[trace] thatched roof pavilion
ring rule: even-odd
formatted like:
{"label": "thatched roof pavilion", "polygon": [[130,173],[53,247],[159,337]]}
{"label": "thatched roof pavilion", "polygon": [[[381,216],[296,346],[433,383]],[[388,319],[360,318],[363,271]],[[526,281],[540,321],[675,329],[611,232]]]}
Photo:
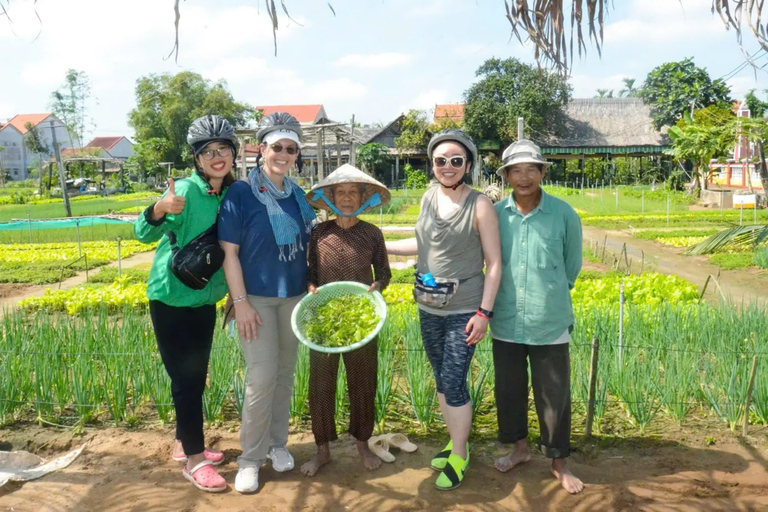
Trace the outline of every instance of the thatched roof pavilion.
{"label": "thatched roof pavilion", "polygon": [[665,126],[660,132],[653,128],[650,107],[637,98],[593,98],[589,99],[573,99],[566,107],[565,127],[559,136],[546,136],[534,133],[531,138],[541,145],[543,153],[550,159],[568,159],[572,158],[616,156],[644,156],[659,155],[670,148],[670,143]]}

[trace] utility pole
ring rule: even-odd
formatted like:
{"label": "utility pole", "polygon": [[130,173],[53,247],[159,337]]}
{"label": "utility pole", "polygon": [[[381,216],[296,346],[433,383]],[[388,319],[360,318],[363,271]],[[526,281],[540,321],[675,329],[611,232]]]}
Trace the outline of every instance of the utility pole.
{"label": "utility pole", "polygon": [[356,149],[354,136],[355,120],[355,115],[353,114],[351,119],[350,142],[350,147],[349,164],[356,168]]}
{"label": "utility pole", "polygon": [[518,136],[518,141],[522,140],[524,137],[524,118],[522,117],[518,117],[518,126],[517,130]]}
{"label": "utility pole", "polygon": [[64,202],[67,217],[72,217],[71,207],[67,192],[65,172],[62,162],[60,151],[57,141],[54,124],[54,120],[50,120],[50,126],[52,134],[52,141],[58,168],[60,180],[60,184],[62,191],[62,195]]}

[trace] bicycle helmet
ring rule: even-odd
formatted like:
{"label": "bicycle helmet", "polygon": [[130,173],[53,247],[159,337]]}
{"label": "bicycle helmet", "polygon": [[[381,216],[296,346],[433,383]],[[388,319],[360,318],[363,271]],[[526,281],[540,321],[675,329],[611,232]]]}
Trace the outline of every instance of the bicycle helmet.
{"label": "bicycle helmet", "polygon": [[302,129],[300,124],[296,118],[287,112],[275,112],[263,118],[259,124],[259,129],[257,133],[257,137],[260,143],[264,141],[265,136],[269,133],[276,131],[281,131],[288,130],[296,133],[300,140],[302,133]]}
{"label": "bicycle helmet", "polygon": [[450,141],[459,143],[466,149],[468,159],[471,165],[468,174],[471,172],[478,160],[478,151],[471,137],[461,130],[457,129],[449,129],[436,133],[430,140],[427,147],[428,160],[432,161],[434,148],[441,142]]}
{"label": "bicycle helmet", "polygon": [[232,146],[234,154],[237,156],[238,140],[233,127],[228,120],[217,115],[208,114],[193,121],[188,130],[187,141],[193,149],[194,155],[197,156],[204,147],[211,142],[218,141]]}

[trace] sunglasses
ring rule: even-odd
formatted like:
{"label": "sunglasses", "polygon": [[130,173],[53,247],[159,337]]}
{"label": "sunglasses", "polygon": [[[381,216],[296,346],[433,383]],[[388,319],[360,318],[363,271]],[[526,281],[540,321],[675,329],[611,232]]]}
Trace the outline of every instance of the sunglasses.
{"label": "sunglasses", "polygon": [[232,148],[226,146],[218,149],[209,149],[203,150],[200,154],[204,160],[208,161],[212,160],[217,153],[220,157],[225,158],[233,155]]}
{"label": "sunglasses", "polygon": [[446,157],[438,157],[433,158],[434,166],[439,168],[446,167],[450,162],[450,166],[457,169],[462,168],[467,160],[465,156],[456,156],[448,158]]}
{"label": "sunglasses", "polygon": [[279,153],[284,150],[289,155],[296,155],[299,151],[298,147],[294,146],[284,146],[278,143],[275,143],[268,146],[275,152]]}

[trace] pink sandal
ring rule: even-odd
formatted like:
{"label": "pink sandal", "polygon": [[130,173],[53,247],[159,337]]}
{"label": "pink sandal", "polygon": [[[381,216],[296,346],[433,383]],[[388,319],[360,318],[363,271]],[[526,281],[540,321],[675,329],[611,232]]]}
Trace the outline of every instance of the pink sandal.
{"label": "pink sandal", "polygon": [[[206,460],[217,466],[224,462],[225,456],[223,452],[211,449],[206,448],[203,453]],[[172,455],[172,459],[177,462],[185,463],[189,460],[183,452],[181,455]]]}
{"label": "pink sandal", "polygon": [[197,488],[202,491],[215,493],[216,492],[221,492],[227,489],[226,481],[215,470],[211,461],[206,460],[197,465],[189,472],[186,466],[182,469],[183,476],[193,484]]}

